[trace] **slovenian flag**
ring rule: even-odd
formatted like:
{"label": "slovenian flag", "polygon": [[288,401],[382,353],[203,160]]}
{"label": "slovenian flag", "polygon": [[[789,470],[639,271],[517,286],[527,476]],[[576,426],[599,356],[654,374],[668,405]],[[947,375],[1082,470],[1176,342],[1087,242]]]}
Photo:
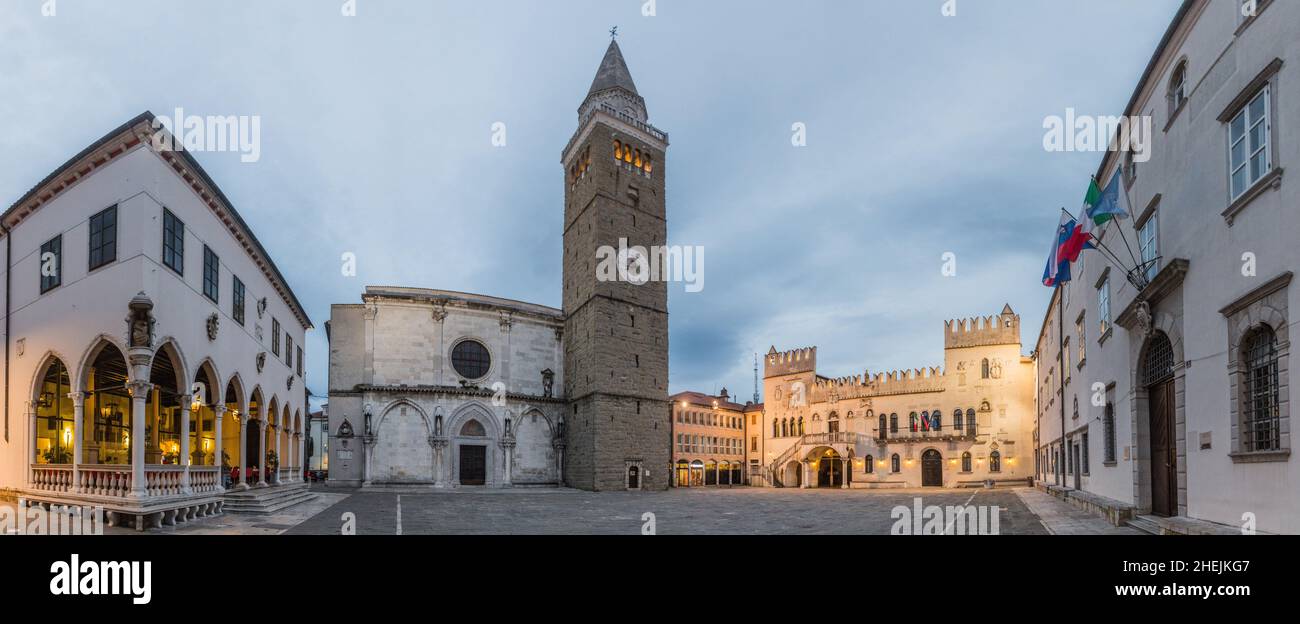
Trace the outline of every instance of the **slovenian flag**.
{"label": "slovenian flag", "polygon": [[1080,228],[1076,221],[1062,210],[1061,220],[1053,239],[1043,277],[1043,285],[1051,287],[1070,281],[1071,277],[1070,264],[1071,260],[1067,254],[1068,248]]}

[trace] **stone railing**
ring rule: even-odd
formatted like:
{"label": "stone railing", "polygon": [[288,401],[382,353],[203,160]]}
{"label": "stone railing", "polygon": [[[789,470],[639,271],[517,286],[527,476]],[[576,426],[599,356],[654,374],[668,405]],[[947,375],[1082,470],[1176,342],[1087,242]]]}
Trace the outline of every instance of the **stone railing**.
{"label": "stone railing", "polygon": [[80,465],[79,470],[81,481],[81,489],[83,493],[104,496],[126,496],[130,491],[132,479],[131,467],[127,465]]}
{"label": "stone railing", "polygon": [[74,474],[72,465],[42,464],[31,464],[31,484],[34,489],[52,492],[66,492],[73,490]]}
{"label": "stone railing", "polygon": [[217,467],[213,466],[192,466],[190,469],[190,488],[195,494],[215,492],[217,489],[219,478],[219,471]]}
{"label": "stone railing", "polygon": [[145,471],[146,491],[148,496],[169,496],[181,494],[182,475],[185,469],[176,465],[145,465]]}

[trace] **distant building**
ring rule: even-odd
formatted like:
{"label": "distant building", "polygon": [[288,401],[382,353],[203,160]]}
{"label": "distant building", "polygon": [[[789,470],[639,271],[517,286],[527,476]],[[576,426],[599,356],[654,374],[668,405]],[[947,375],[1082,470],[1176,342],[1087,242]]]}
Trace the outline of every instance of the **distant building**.
{"label": "distant building", "polygon": [[761,466],[761,474],[751,476],[751,484],[778,487],[892,488],[897,487],[960,487],[1002,483],[1025,484],[1032,474],[1033,361],[1021,354],[1019,317],[1008,306],[997,316],[946,322],[944,367],[830,378],[817,373],[817,347],[780,352],[773,347],[766,356],[761,426],[749,445],[750,467]]}
{"label": "distant building", "polygon": [[[1151,514],[1140,525],[1188,526],[1165,518],[1200,520],[1268,532],[1300,533],[1300,461],[1294,458],[1289,393],[1293,372],[1290,349],[1291,304],[1300,309],[1300,291],[1291,284],[1300,259],[1295,233],[1300,232],[1300,183],[1283,181],[1283,171],[1300,169],[1300,2],[1230,2],[1187,0],[1182,4],[1135,88],[1124,115],[1150,115],[1155,132],[1143,163],[1123,152],[1107,152],[1095,174],[1103,186],[1119,174],[1133,218],[1109,223],[1099,235],[1128,265],[1111,264],[1097,251],[1086,251],[1071,280],[1056,290],[1036,346],[1040,476],[1083,505],[1108,511],[1114,521]],[[1129,243],[1142,269],[1129,280]]]}
{"label": "distant building", "polygon": [[747,483],[746,454],[746,420],[751,414],[761,412],[763,406],[750,403],[742,405],[730,401],[729,393],[724,387],[718,397],[695,392],[682,392],[671,396],[672,406],[673,471],[672,484],[676,487],[690,487],[743,485]]}

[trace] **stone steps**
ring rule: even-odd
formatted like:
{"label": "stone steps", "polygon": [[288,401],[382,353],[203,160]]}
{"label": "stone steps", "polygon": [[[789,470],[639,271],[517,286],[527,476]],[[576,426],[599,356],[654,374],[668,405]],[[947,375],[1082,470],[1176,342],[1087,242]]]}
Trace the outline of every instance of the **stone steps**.
{"label": "stone steps", "polygon": [[227,492],[224,496],[224,511],[231,513],[260,514],[274,513],[314,499],[317,496],[309,491],[306,484],[288,485]]}
{"label": "stone steps", "polygon": [[1152,535],[1162,535],[1162,529],[1160,525],[1154,521],[1148,518],[1140,516],[1136,516],[1126,521],[1126,525]]}

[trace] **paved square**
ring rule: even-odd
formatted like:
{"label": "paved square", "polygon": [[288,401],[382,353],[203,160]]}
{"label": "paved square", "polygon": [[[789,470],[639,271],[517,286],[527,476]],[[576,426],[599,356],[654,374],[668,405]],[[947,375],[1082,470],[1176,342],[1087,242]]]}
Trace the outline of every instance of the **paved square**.
{"label": "paved square", "polygon": [[419,534],[641,534],[644,513],[653,513],[657,535],[705,534],[761,534],[765,535],[844,534],[888,535],[895,522],[890,510],[899,505],[912,509],[917,496],[925,506],[997,506],[1000,534],[1045,534],[1049,532],[1013,489],[919,490],[840,490],[743,488],[725,489],[674,489],[664,492],[613,492],[593,493],[567,489],[545,490],[461,490],[442,492],[361,490],[289,530],[287,534],[339,534],[344,513],[354,513],[357,535],[398,534]]}

